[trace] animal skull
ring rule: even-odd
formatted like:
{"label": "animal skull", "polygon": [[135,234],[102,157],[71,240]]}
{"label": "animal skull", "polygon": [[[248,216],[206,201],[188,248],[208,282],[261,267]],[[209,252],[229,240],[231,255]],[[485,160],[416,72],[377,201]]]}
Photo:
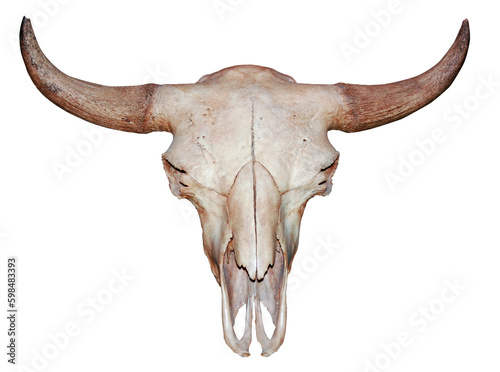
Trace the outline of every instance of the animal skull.
{"label": "animal skull", "polygon": [[[469,43],[469,27],[466,19],[452,47],[440,62],[430,70],[414,78],[390,84],[369,86],[344,84],[322,85],[297,84],[294,79],[269,68],[249,65],[231,67],[203,77],[195,84],[106,87],[68,77],[49,62],[39,47],[29,20],[24,18],[21,28],[21,50],[29,75],[39,90],[51,101],[66,111],[95,124],[118,130],[140,133],[167,131],[173,133],[173,143],[163,155],[164,166],[173,194],[191,201],[198,211],[203,229],[203,245],[214,275],[222,290],[222,315],[225,341],[232,350],[242,356],[248,356],[254,312],[257,337],[262,346],[262,355],[268,356],[280,347],[284,339],[286,323],[286,297],[287,277],[298,247],[300,223],[307,201],[316,195],[327,195],[331,190],[331,179],[337,167],[339,155],[326,137],[329,130],[353,132],[369,129],[403,118],[430,103],[450,86],[465,61]],[[233,328],[238,310],[246,305],[246,322],[244,335],[238,339]],[[260,303],[268,310],[276,327],[270,339],[264,330]]]}

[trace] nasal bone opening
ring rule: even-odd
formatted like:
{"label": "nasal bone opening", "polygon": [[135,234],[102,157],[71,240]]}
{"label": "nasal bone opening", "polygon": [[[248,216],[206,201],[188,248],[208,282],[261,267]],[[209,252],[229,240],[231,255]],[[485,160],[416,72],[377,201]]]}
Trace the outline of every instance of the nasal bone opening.
{"label": "nasal bone opening", "polygon": [[269,339],[271,339],[273,335],[276,328],[276,327],[272,319],[272,318],[271,314],[269,310],[263,303],[259,301],[260,309],[260,311],[262,315],[261,320],[264,327],[264,331],[266,335]]}
{"label": "nasal bone opening", "polygon": [[245,320],[246,316],[246,305],[242,305],[239,309],[235,318],[233,329],[238,340],[241,341],[241,340],[245,333],[246,324]]}
{"label": "nasal bone opening", "polygon": [[[261,321],[264,328],[264,332],[269,339],[273,336],[276,326],[273,321],[270,311],[268,309],[262,302],[258,301],[258,304],[254,302],[254,306],[260,306],[261,317]],[[243,304],[239,309],[235,318],[233,329],[238,340],[241,341],[241,340],[245,334],[246,330],[247,304]],[[254,315],[259,310],[255,309]]]}

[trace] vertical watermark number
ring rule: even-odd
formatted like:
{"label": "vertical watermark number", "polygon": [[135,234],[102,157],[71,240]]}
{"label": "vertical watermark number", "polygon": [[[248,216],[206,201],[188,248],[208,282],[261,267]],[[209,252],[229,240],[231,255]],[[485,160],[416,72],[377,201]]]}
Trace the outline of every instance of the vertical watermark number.
{"label": "vertical watermark number", "polygon": [[12,364],[16,364],[17,336],[17,289],[16,285],[17,277],[17,261],[16,257],[9,257],[7,263],[7,315],[8,325],[7,334],[8,338],[7,349],[8,362]]}

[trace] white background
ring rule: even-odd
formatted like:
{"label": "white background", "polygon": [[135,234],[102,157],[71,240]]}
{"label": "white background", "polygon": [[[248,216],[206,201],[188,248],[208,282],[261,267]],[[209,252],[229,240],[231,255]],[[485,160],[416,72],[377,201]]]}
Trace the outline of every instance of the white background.
{"label": "white background", "polygon": [[[490,0],[402,0],[387,22],[376,21],[376,15],[392,9],[388,0],[340,1],[232,1],[231,10],[219,15],[212,0],[178,1],[25,0],[4,4],[0,13],[2,121],[0,127],[0,278],[6,279],[6,256],[16,255],[19,262],[19,319],[18,362],[28,371],[88,371],[205,370],[234,371],[277,370],[366,371],[368,363],[393,371],[499,370],[500,285],[498,224],[500,207],[498,170],[500,127],[497,111],[500,86],[484,87],[482,80],[500,81],[498,11]],[[387,83],[417,75],[434,65],[452,45],[462,20],[469,17],[472,37],[468,58],[456,81],[437,101],[403,120],[371,131],[354,134],[330,132],[330,141],[342,153],[331,196],[310,201],[302,223],[300,247],[294,263],[295,285],[289,290],[287,334],[282,348],[270,358],[260,358],[260,344],[252,342],[251,357],[243,360],[225,345],[222,334],[220,292],[203,253],[199,220],[189,202],[177,200],[169,191],[160,156],[170,146],[170,133],[140,135],[101,129],[102,139],[71,171],[58,178],[53,168],[86,141],[85,132],[97,128],[57,108],[39,93],[26,74],[16,39],[23,14],[31,18],[42,49],[55,65],[73,77],[108,85],[132,85],[145,83],[192,83],[205,74],[236,64],[256,64],[272,67],[304,83]],[[91,320],[78,313],[91,297],[104,296],[114,271],[126,270],[133,279]],[[420,161],[392,190],[386,179],[387,172],[397,173],[403,159]],[[427,141],[438,127],[447,138],[422,159],[415,141]],[[441,293],[447,279],[468,287],[442,308]],[[354,43],[360,29],[372,33],[349,59],[340,46]],[[395,342],[401,332],[409,332],[411,345],[394,349],[391,357],[381,345]],[[422,317],[414,312],[429,306],[440,313],[423,331]],[[4,319],[0,328],[2,372],[6,363],[7,324]],[[61,334],[69,323],[76,325],[80,334],[67,340]],[[6,318],[6,284],[0,284],[1,318]],[[469,110],[460,116],[451,112],[465,103]],[[61,345],[56,349],[50,335],[59,337]],[[38,355],[51,355],[45,365]],[[323,243],[336,246],[327,253]]]}

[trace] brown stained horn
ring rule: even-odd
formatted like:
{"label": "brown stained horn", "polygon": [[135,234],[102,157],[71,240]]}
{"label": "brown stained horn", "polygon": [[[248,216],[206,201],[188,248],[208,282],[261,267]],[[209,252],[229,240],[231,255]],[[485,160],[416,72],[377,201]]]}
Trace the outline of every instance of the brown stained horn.
{"label": "brown stained horn", "polygon": [[162,130],[154,120],[153,107],[155,100],[155,94],[159,86],[155,84],[150,84],[138,86],[112,87],[99,85],[76,79],[65,74],[56,68],[45,56],[38,45],[30,20],[24,17],[21,25],[20,40],[22,56],[28,72],[33,82],[43,95],[59,107],[80,118],[101,126],[124,131],[140,133],[148,133],[153,131]]}
{"label": "brown stained horn", "polygon": [[374,128],[403,118],[409,115],[430,103],[445,91],[452,83],[463,65],[467,54],[470,38],[470,32],[467,18],[463,23],[454,44],[438,64],[426,72],[413,78],[393,83],[382,85],[355,85],[340,83],[333,85],[340,94],[344,103],[337,117],[329,129],[339,130],[347,132],[355,132]]}

